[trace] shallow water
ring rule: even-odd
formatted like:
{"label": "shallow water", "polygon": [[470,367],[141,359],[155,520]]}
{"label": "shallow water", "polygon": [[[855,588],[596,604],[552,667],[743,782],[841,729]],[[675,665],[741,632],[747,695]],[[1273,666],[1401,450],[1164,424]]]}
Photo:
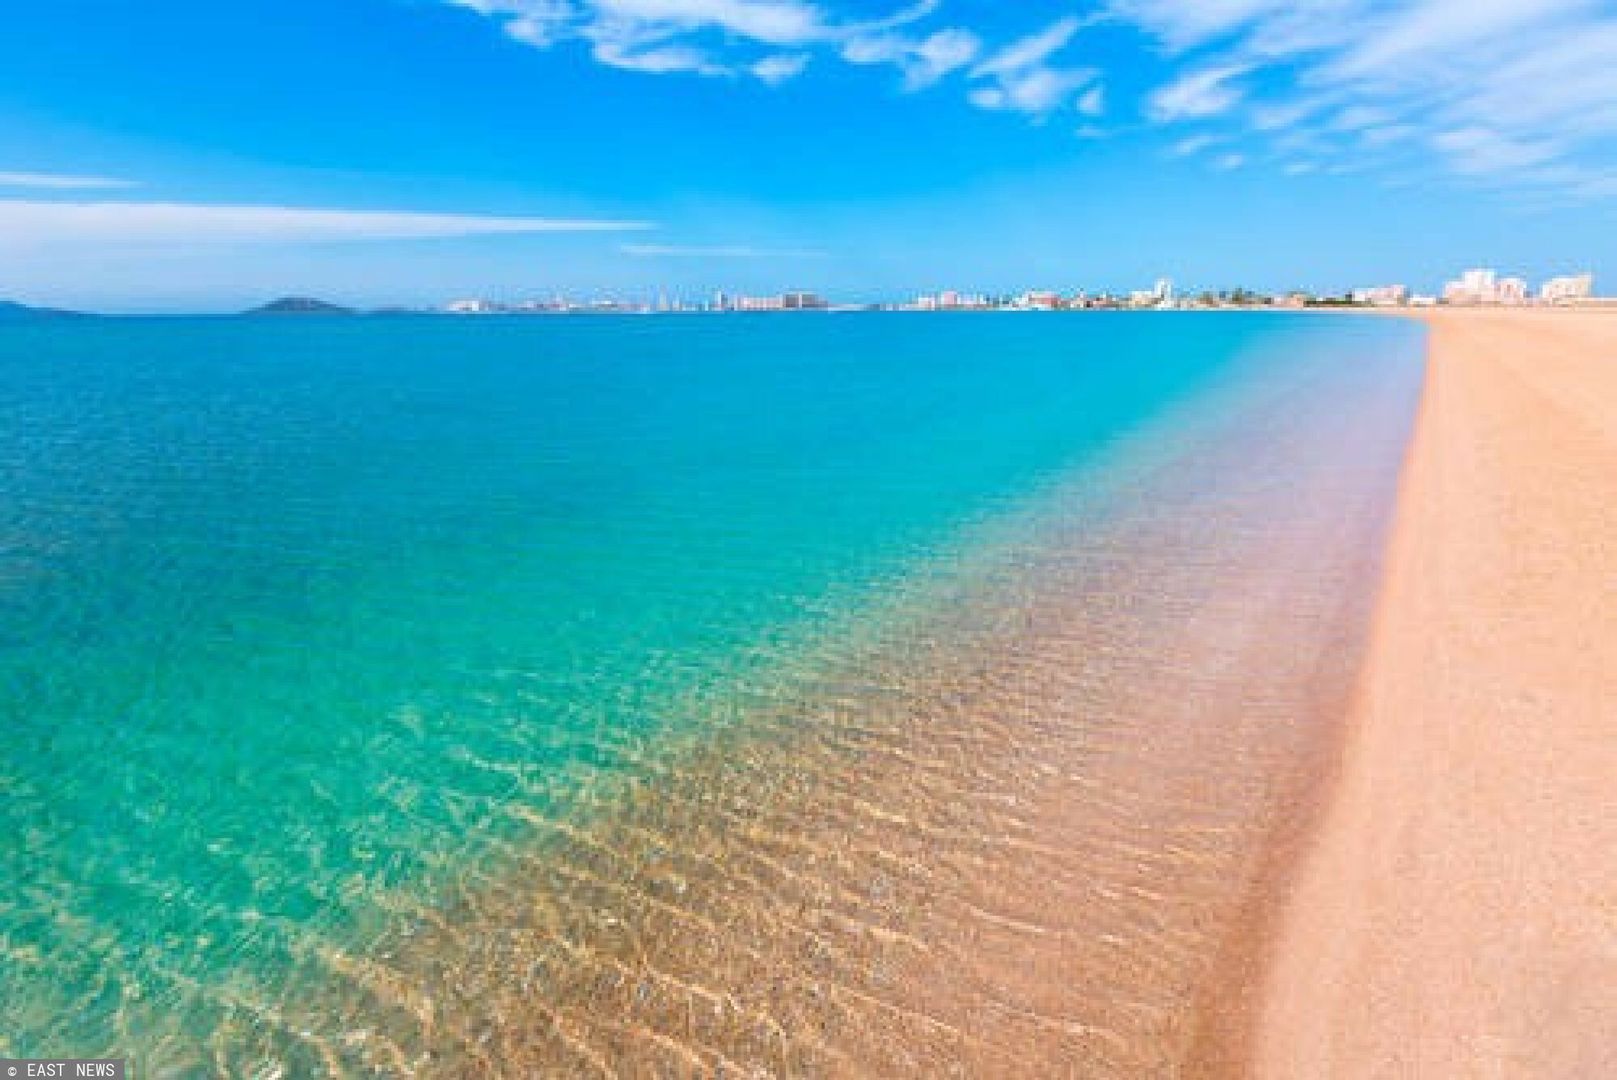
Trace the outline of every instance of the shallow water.
{"label": "shallow water", "polygon": [[1419,380],[1419,331],[1390,321],[1224,316],[106,322],[0,329],[0,826],[0,1048],[12,1053],[127,1052],[158,1072],[662,1071],[1104,1073],[1170,1071],[1194,1050],[1213,978],[1237,937],[1277,829],[1300,802],[1347,682]]}

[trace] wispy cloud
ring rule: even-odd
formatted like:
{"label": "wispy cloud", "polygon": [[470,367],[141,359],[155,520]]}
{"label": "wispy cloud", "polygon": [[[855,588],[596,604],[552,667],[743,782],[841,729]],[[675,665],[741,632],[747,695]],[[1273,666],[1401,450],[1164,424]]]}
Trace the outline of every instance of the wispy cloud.
{"label": "wispy cloud", "polygon": [[1183,138],[1171,146],[1169,152],[1172,156],[1181,158],[1194,156],[1208,149],[1227,141],[1224,136],[1202,133]]}
{"label": "wispy cloud", "polygon": [[1327,106],[1323,101],[1305,99],[1256,104],[1248,111],[1247,120],[1253,128],[1265,132],[1280,131],[1291,128]]}
{"label": "wispy cloud", "polygon": [[1158,124],[1216,117],[1271,139],[1281,155],[1301,150],[1364,166],[1367,154],[1407,155],[1420,145],[1461,176],[1540,186],[1562,185],[1589,195],[1605,190],[1599,179],[1616,175],[1612,160],[1617,129],[1617,10],[1603,0],[1115,0],[1109,12],[1153,38],[1178,65],[1182,54],[1196,59],[1146,97],[1145,112]]}
{"label": "wispy cloud", "polygon": [[1151,93],[1146,109],[1154,121],[1163,123],[1211,117],[1227,112],[1242,100],[1244,90],[1233,81],[1250,69],[1245,64],[1227,63],[1193,70]]}
{"label": "wispy cloud", "polygon": [[132,188],[138,186],[136,181],[109,177],[16,171],[0,171],[0,187],[27,188],[42,190],[107,190]]}
{"label": "wispy cloud", "polygon": [[811,59],[807,54],[778,54],[765,57],[753,63],[749,70],[756,77],[766,83],[773,84],[784,82],[797,77],[806,69]]}
{"label": "wispy cloud", "polygon": [[1082,22],[1077,17],[1064,17],[1042,30],[1013,43],[982,62],[973,70],[975,76],[1001,76],[1013,74],[1043,65],[1068,45],[1081,28]]}
{"label": "wispy cloud", "polygon": [[[516,39],[540,48],[583,47],[601,64],[648,74],[684,74],[779,86],[835,63],[893,68],[906,92],[951,85],[976,107],[1043,120],[1067,110],[1082,115],[1086,134],[1102,133],[1091,121],[1106,113],[1113,134],[1135,129],[1126,116],[1164,127],[1189,123],[1253,137],[1241,143],[1255,161],[1264,142],[1278,168],[1303,159],[1327,172],[1384,161],[1402,168],[1418,153],[1450,167],[1455,174],[1602,193],[1616,187],[1617,121],[1617,11],[1610,0],[1104,0],[1089,13],[1028,25],[1013,5],[961,25],[969,6],[928,0],[440,0],[479,13]],[[1130,83],[1095,67],[1083,46],[1088,26],[1105,23],[1108,57],[1133,47],[1128,63],[1152,81],[1138,96],[1117,97]]]}
{"label": "wispy cloud", "polygon": [[945,76],[970,64],[982,51],[982,41],[975,33],[961,28],[948,28],[919,37],[889,32],[860,35],[848,40],[841,50],[841,58],[852,64],[892,64],[902,72],[906,89],[918,90],[934,84]]}
{"label": "wispy cloud", "polygon": [[1406,6],[1399,12],[1374,22],[1373,31],[1358,38],[1326,65],[1323,74],[1328,81],[1387,75],[1403,78],[1418,74],[1404,68],[1411,62],[1425,62],[1445,56],[1461,58],[1478,49],[1489,51],[1509,45],[1510,35],[1529,31],[1548,22],[1592,7],[1588,0],[1427,0]]}
{"label": "wispy cloud", "polygon": [[1236,31],[1265,16],[1272,16],[1288,7],[1286,0],[1113,0],[1109,7],[1110,13],[1120,20],[1137,24],[1158,38],[1172,51],[1187,50]]}
{"label": "wispy cloud", "polygon": [[108,246],[297,243],[424,239],[521,234],[639,230],[651,227],[643,222],[303,208],[275,206],[229,206],[152,202],[66,202],[0,199],[0,248],[86,244]]}
{"label": "wispy cloud", "polygon": [[[443,0],[497,21],[510,37],[545,50],[571,42],[583,45],[603,65],[650,74],[684,73],[712,77],[750,77],[775,86],[801,76],[820,54],[853,65],[895,67],[906,90],[920,91],[956,74],[967,78],[967,98],[979,107],[1042,116],[1066,105],[1100,76],[1092,68],[1057,65],[1053,60],[1093,18],[1064,17],[987,55],[983,36],[969,27],[927,24],[942,8],[941,0],[924,0],[871,15],[869,5],[842,4],[839,10],[815,0]],[[1094,93],[1082,98],[1084,114],[1098,116],[1104,98]]]}
{"label": "wispy cloud", "polygon": [[542,49],[571,41],[585,43],[598,63],[653,74],[681,72],[712,76],[752,75],[768,83],[780,83],[802,72],[808,63],[801,49],[841,45],[854,40],[887,34],[933,13],[938,0],[928,0],[872,18],[838,20],[818,4],[802,0],[446,0],[498,21],[510,37]]}
{"label": "wispy cloud", "polygon": [[690,246],[651,244],[622,244],[619,249],[625,254],[640,258],[738,259],[814,259],[827,257],[828,253],[822,250],[808,249],[756,247],[747,245]]}
{"label": "wispy cloud", "polygon": [[971,71],[972,79],[988,82],[971,91],[968,99],[981,108],[1011,110],[1036,115],[1044,115],[1066,104],[1074,94],[1098,78],[1100,73],[1095,68],[1058,66],[1052,63],[1053,58],[1068,47],[1086,23],[1075,16],[1058,20],[1042,30],[1016,41],[977,64]]}
{"label": "wispy cloud", "polygon": [[1552,143],[1512,138],[1485,127],[1469,127],[1437,133],[1433,140],[1434,145],[1446,153],[1457,170],[1466,174],[1481,175],[1521,170],[1546,164],[1558,156],[1556,147]]}
{"label": "wispy cloud", "polygon": [[998,80],[996,85],[978,88],[970,92],[968,99],[980,108],[995,110],[1009,110],[1035,115],[1045,115],[1066,103],[1072,94],[1099,76],[1095,69],[1073,69],[1061,70],[1039,67]]}

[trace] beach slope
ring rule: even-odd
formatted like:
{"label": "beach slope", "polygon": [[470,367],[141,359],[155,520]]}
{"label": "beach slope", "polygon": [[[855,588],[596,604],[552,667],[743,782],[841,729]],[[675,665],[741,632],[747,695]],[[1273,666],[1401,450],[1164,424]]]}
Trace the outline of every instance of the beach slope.
{"label": "beach slope", "polygon": [[1432,314],[1428,383],[1406,471],[1383,594],[1338,776],[1315,844],[1299,869],[1276,939],[1255,1046],[1257,1074],[1276,1077],[1617,1077],[1617,609],[1617,314],[1455,311]]}

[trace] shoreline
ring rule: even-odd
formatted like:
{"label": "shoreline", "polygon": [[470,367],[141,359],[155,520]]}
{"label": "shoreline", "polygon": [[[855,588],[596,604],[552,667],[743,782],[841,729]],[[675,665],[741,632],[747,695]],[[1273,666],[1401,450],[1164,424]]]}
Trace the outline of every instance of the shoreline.
{"label": "shoreline", "polygon": [[1293,381],[1256,372],[1184,415],[1167,417],[1107,471],[1120,495],[1099,519],[1067,513],[1093,496],[1083,479],[1060,485],[993,559],[887,634],[795,682],[746,695],[757,721],[670,762],[646,761],[645,775],[577,823],[533,823],[556,842],[513,851],[511,865],[364,954],[330,953],[331,995],[310,1003],[318,1015],[366,1015],[387,1000],[396,1020],[342,1053],[395,1054],[448,1074],[490,1063],[707,1072],[747,1062],[783,1074],[1165,1075],[1181,1072],[1204,1043],[1206,1017],[1244,1017],[1217,1001],[1225,970],[1272,878],[1272,841],[1290,830],[1287,809],[1333,752],[1360,656],[1418,390],[1413,343],[1406,359],[1362,366],[1322,357]]}
{"label": "shoreline", "polygon": [[[714,1072],[751,1067],[792,1075],[1191,1075],[1225,1069],[1253,1014],[1276,901],[1322,806],[1364,654],[1425,374],[1420,328],[1348,320],[1256,337],[1188,391],[1125,426],[1096,458],[1083,458],[969,522],[904,574],[799,640],[774,637],[753,666],[653,703],[678,721],[652,730],[598,725],[566,731],[592,748],[556,770],[537,766],[530,752],[458,738],[435,776],[467,840],[433,856],[433,878],[349,876],[355,925],[250,914],[284,952],[167,993],[124,1003],[109,1018],[174,1071],[278,1060],[289,1071],[451,1075],[537,1070]],[[487,787],[455,770],[459,761],[495,781]],[[327,881],[315,866],[298,875],[312,888]],[[425,711],[400,726],[419,740]]]}
{"label": "shoreline", "polygon": [[1465,310],[1422,313],[1430,333],[1427,380],[1408,454],[1368,649],[1316,824],[1275,899],[1276,920],[1262,932],[1254,1014],[1233,1042],[1243,1073],[1261,1076],[1591,1076],[1617,1073],[1617,1042],[1601,1039],[1601,1014],[1617,996],[1617,798],[1617,751],[1604,727],[1617,705],[1617,546],[1617,318],[1597,312]]}

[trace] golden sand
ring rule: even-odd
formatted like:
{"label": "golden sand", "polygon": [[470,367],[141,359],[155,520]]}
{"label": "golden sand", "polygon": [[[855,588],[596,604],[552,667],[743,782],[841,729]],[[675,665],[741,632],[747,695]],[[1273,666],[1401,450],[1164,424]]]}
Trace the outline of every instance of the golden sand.
{"label": "golden sand", "polygon": [[1617,1077],[1617,316],[1601,313],[1456,311],[1432,314],[1429,378],[1404,483],[1385,589],[1329,810],[1293,888],[1276,937],[1265,1005],[1255,1038],[1255,1072],[1271,1077]]}
{"label": "golden sand", "polygon": [[977,570],[874,639],[831,649],[815,670],[754,687],[729,728],[704,724],[690,746],[671,754],[623,745],[612,752],[637,764],[586,798],[597,810],[551,817],[519,807],[532,834],[442,905],[400,895],[397,928],[359,956],[310,946],[305,983],[213,1038],[219,1062],[270,1058],[285,1039],[301,1040],[334,1072],[462,1076],[1173,1076],[1223,1042],[1231,1021],[1247,1017],[1251,926],[1329,753],[1355,674],[1413,404],[1414,382],[1365,368],[1327,371],[1221,420],[1127,475],[1140,493],[1104,517],[1042,511]]}

